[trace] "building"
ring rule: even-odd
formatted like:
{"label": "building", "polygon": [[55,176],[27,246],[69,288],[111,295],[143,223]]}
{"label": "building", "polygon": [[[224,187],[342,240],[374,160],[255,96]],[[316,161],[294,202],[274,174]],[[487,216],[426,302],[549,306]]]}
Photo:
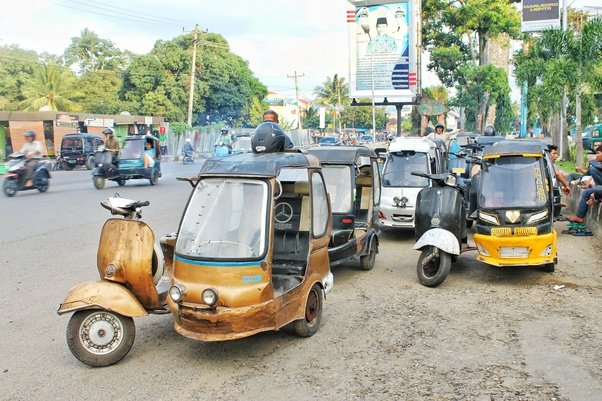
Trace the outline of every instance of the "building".
{"label": "building", "polygon": [[70,113],[50,111],[29,112],[9,111],[0,111],[0,160],[5,160],[9,154],[20,149],[24,142],[23,133],[27,130],[34,130],[37,134],[37,138],[43,145],[45,155],[54,156],[59,147],[64,135],[76,132],[86,132],[100,135],[105,127],[111,127],[115,130],[117,138],[124,139],[128,134],[159,130],[159,127],[168,125],[164,117],[157,117],[122,115],[107,115],[84,113]]}
{"label": "building", "polygon": [[[278,113],[280,122],[284,122],[285,121],[289,123],[291,127],[298,128],[299,116],[297,113],[297,105],[295,99],[289,99],[275,92],[270,91],[263,101],[268,104],[271,109]],[[308,101],[300,98],[299,103],[299,109],[302,115],[303,115],[312,104]]]}

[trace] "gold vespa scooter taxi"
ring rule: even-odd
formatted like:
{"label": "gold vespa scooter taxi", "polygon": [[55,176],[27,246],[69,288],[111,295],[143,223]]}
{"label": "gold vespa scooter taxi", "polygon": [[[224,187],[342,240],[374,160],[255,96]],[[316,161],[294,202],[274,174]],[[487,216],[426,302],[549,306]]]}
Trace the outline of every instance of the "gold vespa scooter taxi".
{"label": "gold vespa scooter taxi", "polygon": [[319,329],[324,297],[332,288],[333,278],[329,265],[328,250],[331,227],[331,210],[318,158],[298,151],[260,154],[251,153],[207,160],[196,178],[189,180],[194,187],[180,226],[174,252],[174,273],[167,304],[174,316],[176,331],[186,337],[206,341],[218,341],[235,339],[266,331],[277,330],[291,323],[299,336],[311,336]]}
{"label": "gold vespa scooter taxi", "polygon": [[155,236],[151,228],[141,220],[141,208],[150,205],[148,201],[138,201],[112,196],[100,204],[114,214],[125,218],[111,218],[106,221],[102,229],[97,256],[97,264],[100,280],[83,283],[71,288],[69,294],[58,309],[58,315],[73,313],[67,327],[67,342],[70,350],[77,359],[91,366],[106,366],[119,362],[129,351],[134,342],[135,334],[134,317],[170,313],[166,307],[166,297],[171,284],[172,263],[164,264],[163,256],[171,261],[176,237],[169,235],[163,237],[160,242],[163,252],[155,245]]}
{"label": "gold vespa scooter taxi", "polygon": [[557,261],[557,234],[554,227],[553,179],[542,144],[537,142],[517,141],[500,141],[483,150],[481,171],[473,178],[478,198],[474,239],[478,252],[477,260],[496,266],[510,266],[533,265],[542,266],[545,271],[553,272]]}

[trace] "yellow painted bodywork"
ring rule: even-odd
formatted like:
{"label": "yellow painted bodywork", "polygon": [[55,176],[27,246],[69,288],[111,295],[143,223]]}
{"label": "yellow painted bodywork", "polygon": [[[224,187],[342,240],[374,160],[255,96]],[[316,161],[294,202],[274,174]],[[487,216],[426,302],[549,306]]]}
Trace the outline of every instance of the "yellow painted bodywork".
{"label": "yellow painted bodywork", "polygon": [[[159,298],[152,273],[153,255],[155,236],[150,227],[143,222],[137,220],[117,219],[110,219],[105,222],[102,231],[97,256],[97,266],[101,279],[126,284],[133,294],[146,309],[160,308],[163,302]],[[114,269],[114,274],[108,274],[108,270]]]}
{"label": "yellow painted bodywork", "polygon": [[104,281],[83,283],[71,288],[68,295],[60,306],[57,313],[62,314],[85,309],[104,309],[110,311],[116,312],[124,316],[136,317],[145,316],[148,314],[145,309],[135,297],[125,288],[120,284]]}
{"label": "yellow painted bodywork", "polygon": [[[496,266],[542,265],[555,262],[557,257],[557,234],[554,229],[551,234],[523,236],[493,236],[478,234],[474,234],[474,241],[477,246],[480,245],[489,253],[489,256],[484,255],[479,252],[477,259],[488,264]],[[509,258],[500,256],[500,251],[502,247],[527,247],[529,251],[529,257],[518,257]],[[545,249],[552,244],[550,255],[541,256]]]}

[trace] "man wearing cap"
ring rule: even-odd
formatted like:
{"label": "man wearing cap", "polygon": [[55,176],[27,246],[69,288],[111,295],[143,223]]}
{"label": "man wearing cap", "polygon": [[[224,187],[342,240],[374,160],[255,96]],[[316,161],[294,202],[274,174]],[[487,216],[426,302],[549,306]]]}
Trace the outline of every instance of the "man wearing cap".
{"label": "man wearing cap", "polygon": [[381,17],[377,19],[376,28],[377,32],[377,36],[370,41],[366,49],[366,54],[387,53],[392,53],[397,51],[397,45],[395,39],[387,34],[388,25],[386,17]]}

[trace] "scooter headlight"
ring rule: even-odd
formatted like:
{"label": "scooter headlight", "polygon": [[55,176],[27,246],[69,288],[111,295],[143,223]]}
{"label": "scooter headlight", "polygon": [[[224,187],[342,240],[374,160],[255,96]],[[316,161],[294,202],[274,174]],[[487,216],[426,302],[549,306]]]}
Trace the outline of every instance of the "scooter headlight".
{"label": "scooter headlight", "polygon": [[545,219],[548,215],[548,211],[547,209],[540,212],[534,214],[530,216],[527,222],[527,224],[534,223],[541,220]]}
{"label": "scooter headlight", "polygon": [[478,213],[478,218],[483,221],[491,224],[498,225],[499,225],[499,221],[497,216],[480,211]]}
{"label": "scooter headlight", "polygon": [[181,301],[183,297],[184,289],[181,285],[173,285],[169,290],[169,295],[172,300],[177,303]]}
{"label": "scooter headlight", "polygon": [[203,302],[209,306],[213,307],[217,304],[218,296],[217,291],[213,289],[209,288],[210,289],[205,289],[202,293],[202,298]]}

